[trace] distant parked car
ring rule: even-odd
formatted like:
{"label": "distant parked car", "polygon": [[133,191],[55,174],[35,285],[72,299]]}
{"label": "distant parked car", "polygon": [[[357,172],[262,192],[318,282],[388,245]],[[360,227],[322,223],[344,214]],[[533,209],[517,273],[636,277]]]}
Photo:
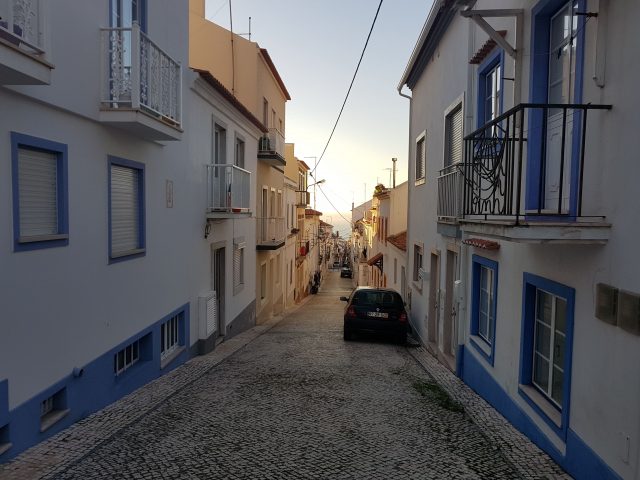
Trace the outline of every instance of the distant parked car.
{"label": "distant parked car", "polygon": [[340,262],[338,261],[334,261],[333,264],[333,268],[340,268]]}
{"label": "distant parked car", "polygon": [[349,267],[346,266],[341,269],[341,273],[340,274],[341,278],[352,278],[352,271],[350,267]]}
{"label": "distant parked car", "polygon": [[397,292],[391,289],[364,287],[357,287],[349,297],[340,297],[340,300],[347,302],[344,315],[344,340],[351,340],[355,332],[375,332],[393,335],[397,343],[405,344],[408,327],[408,318],[402,298]]}

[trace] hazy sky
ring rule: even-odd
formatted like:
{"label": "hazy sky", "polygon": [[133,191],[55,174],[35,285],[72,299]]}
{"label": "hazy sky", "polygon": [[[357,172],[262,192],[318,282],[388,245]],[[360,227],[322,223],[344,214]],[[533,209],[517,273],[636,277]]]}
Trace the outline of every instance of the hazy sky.
{"label": "hazy sky", "polygon": [[[345,96],[378,6],[379,0],[232,0],[233,26],[234,33],[248,33],[248,17],[252,17],[251,40],[268,50],[292,98],[286,106],[286,141],[295,144],[295,154],[313,167],[314,159],[305,157],[320,157]],[[399,96],[396,89],[429,11],[432,0],[384,0],[356,80],[336,131],[324,157],[318,166],[316,178],[327,180],[321,187],[340,212],[349,211],[353,200],[357,205],[365,201],[365,192],[369,199],[377,181],[389,185],[391,157],[397,157],[397,183],[407,180],[408,125],[409,100]],[[229,29],[229,0],[207,0],[206,18]],[[337,214],[318,191],[317,209],[324,212],[335,225],[339,223]]]}

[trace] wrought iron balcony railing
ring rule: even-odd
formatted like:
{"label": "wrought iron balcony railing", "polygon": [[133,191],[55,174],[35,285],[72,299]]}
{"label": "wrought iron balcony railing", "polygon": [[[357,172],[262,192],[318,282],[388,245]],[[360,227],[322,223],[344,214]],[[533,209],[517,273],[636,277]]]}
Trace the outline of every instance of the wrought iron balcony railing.
{"label": "wrought iron balcony railing", "polygon": [[43,28],[44,20],[41,9],[41,4],[39,0],[5,0],[0,2],[0,37],[28,53],[39,55],[44,53]]}
{"label": "wrought iron balcony railing", "polygon": [[[506,220],[517,224],[523,220],[542,217],[572,220],[596,215],[583,215],[582,207],[584,176],[590,173],[585,166],[588,113],[593,110],[611,109],[611,105],[557,104],[521,104],[511,109],[469,135],[465,139],[465,162],[462,167],[463,184],[462,213],[465,219],[488,220]],[[450,198],[456,194],[451,190],[445,197]]]}
{"label": "wrought iron balcony railing", "polygon": [[457,163],[440,170],[440,174],[437,180],[438,192],[437,214],[439,219],[450,221],[454,221],[460,217],[462,212],[462,180],[463,164]]}
{"label": "wrought iron balcony railing", "polygon": [[102,106],[109,109],[129,108],[144,111],[172,125],[181,126],[181,66],[150,39],[135,23],[132,28],[109,28],[101,29],[103,50]]}
{"label": "wrought iron balcony railing", "polygon": [[257,245],[270,245],[284,243],[285,239],[285,219],[282,217],[258,217],[256,227]]}
{"label": "wrought iron balcony railing", "polygon": [[238,167],[234,165],[220,164],[207,165],[207,187],[208,199],[207,208],[208,212],[244,213],[249,212],[250,208],[251,172]]}

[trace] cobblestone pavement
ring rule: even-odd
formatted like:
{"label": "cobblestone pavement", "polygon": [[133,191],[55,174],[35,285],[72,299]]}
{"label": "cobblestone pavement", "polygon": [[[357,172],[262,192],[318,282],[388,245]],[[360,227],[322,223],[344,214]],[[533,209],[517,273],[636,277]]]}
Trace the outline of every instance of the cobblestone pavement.
{"label": "cobblestone pavement", "polygon": [[[188,479],[243,478],[478,479],[562,478],[561,469],[421,348],[404,348],[377,338],[362,338],[354,342],[342,341],[342,304],[337,298],[348,290],[351,281],[330,273],[320,292],[279,322],[273,321],[242,334],[220,345],[212,354],[198,358],[18,457],[14,462],[0,468],[0,479]],[[484,425],[481,431],[473,420]]]}

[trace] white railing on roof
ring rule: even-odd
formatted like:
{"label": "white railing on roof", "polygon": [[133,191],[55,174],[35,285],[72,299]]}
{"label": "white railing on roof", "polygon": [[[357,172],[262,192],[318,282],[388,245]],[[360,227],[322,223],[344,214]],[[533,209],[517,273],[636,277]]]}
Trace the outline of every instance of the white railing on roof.
{"label": "white railing on roof", "polygon": [[39,54],[44,53],[43,29],[44,20],[41,9],[40,0],[0,0],[0,38],[8,41],[23,49],[30,51],[30,53]]}
{"label": "white railing on roof", "polygon": [[103,75],[102,96],[102,106],[113,109],[122,108],[141,109],[179,127],[181,123],[181,65],[167,54],[134,24],[132,28],[102,28],[103,64],[106,71]]}

